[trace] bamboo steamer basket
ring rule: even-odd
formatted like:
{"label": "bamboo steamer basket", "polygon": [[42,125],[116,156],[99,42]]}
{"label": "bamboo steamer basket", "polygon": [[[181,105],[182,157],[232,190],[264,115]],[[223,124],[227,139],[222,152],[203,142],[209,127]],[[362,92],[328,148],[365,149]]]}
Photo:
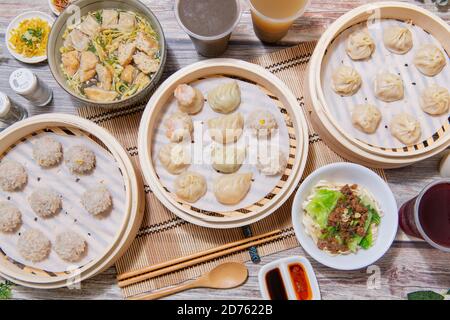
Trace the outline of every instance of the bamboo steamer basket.
{"label": "bamboo steamer basket", "polygon": [[103,144],[104,148],[110,152],[115,159],[122,173],[125,189],[126,203],[125,208],[126,212],[119,229],[116,233],[113,240],[101,256],[74,271],[54,272],[49,272],[17,263],[8,257],[2,252],[0,259],[0,275],[16,283],[29,287],[44,289],[57,288],[76,284],[101,272],[110,266],[125,252],[136,236],[142,220],[145,204],[142,182],[136,174],[135,170],[127,154],[116,139],[105,130],[92,122],[76,116],[63,114],[52,114],[51,118],[47,115],[34,116],[17,123],[0,133],[0,155],[5,155],[10,147],[29,136],[39,131],[55,128],[61,128],[69,135],[79,135],[92,136]]}
{"label": "bamboo steamer basket", "polygon": [[331,42],[342,32],[353,25],[372,19],[395,19],[405,21],[412,20],[414,24],[420,27],[435,37],[443,46],[446,52],[450,52],[450,27],[443,20],[424,9],[411,4],[395,2],[381,2],[364,5],[353,10],[342,16],[333,23],[321,37],[311,58],[306,77],[306,97],[313,107],[312,120],[314,127],[331,148],[346,159],[365,165],[380,168],[394,168],[406,166],[428,158],[446,149],[450,144],[449,123],[424,142],[402,148],[384,148],[373,146],[356,139],[345,132],[330,113],[326,103],[321,85],[321,79],[322,61]]}
{"label": "bamboo steamer basket", "polygon": [[[178,216],[187,221],[201,226],[213,228],[232,228],[247,225],[257,221],[271,214],[285,202],[295,189],[299,182],[305,167],[308,151],[308,131],[305,117],[294,96],[282,81],[264,69],[256,65],[239,60],[231,59],[210,59],[193,64],[180,70],[167,79],[153,95],[146,108],[141,121],[138,140],[140,162],[145,179],[158,199],[171,211]],[[262,199],[257,203],[249,207],[235,211],[224,216],[219,212],[210,212],[204,213],[193,205],[182,201],[164,187],[160,181],[153,166],[152,153],[152,143],[154,132],[158,118],[169,100],[173,95],[174,90],[178,84],[194,82],[199,79],[219,76],[217,75],[232,77],[255,84],[272,97],[276,98],[278,107],[284,109],[287,115],[285,119],[287,124],[290,138],[290,150],[289,165],[284,174],[285,180],[281,179],[279,183],[270,196]]]}

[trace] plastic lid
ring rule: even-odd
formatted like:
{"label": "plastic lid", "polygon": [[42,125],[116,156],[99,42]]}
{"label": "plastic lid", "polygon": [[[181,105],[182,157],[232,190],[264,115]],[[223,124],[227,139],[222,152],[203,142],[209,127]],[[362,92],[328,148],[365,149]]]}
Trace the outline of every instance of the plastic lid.
{"label": "plastic lid", "polygon": [[24,68],[19,68],[11,73],[9,80],[10,86],[16,93],[21,94],[27,94],[31,93],[34,89],[37,81],[35,76],[31,70]]}
{"label": "plastic lid", "polygon": [[0,117],[6,116],[5,115],[9,112],[11,107],[11,103],[8,96],[2,92],[0,92]]}

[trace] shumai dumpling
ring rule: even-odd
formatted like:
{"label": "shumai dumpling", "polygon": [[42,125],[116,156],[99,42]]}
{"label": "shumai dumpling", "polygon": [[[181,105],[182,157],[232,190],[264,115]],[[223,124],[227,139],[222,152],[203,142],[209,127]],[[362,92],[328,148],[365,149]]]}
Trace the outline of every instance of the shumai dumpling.
{"label": "shumai dumpling", "polygon": [[241,101],[241,92],[238,84],[235,80],[230,82],[219,85],[208,92],[208,102],[211,107],[214,111],[219,113],[228,114],[232,112],[240,105]]}
{"label": "shumai dumpling", "polygon": [[379,99],[386,102],[391,102],[403,99],[404,95],[404,87],[402,78],[398,75],[387,72],[382,72],[377,75],[375,80],[374,85],[375,96]]}
{"label": "shumai dumpling", "polygon": [[207,125],[208,123],[209,133],[213,140],[219,143],[225,144],[235,142],[239,139],[243,132],[244,120],[243,115],[239,112],[231,114],[222,116],[208,120]]}
{"label": "shumai dumpling", "polygon": [[413,39],[411,31],[408,28],[399,26],[392,26],[384,29],[383,39],[385,47],[390,51],[397,54],[404,54],[411,50],[413,46]]}
{"label": "shumai dumpling", "polygon": [[164,122],[164,125],[166,129],[166,137],[172,142],[180,142],[184,140],[190,141],[192,137],[193,129],[193,123],[191,118],[188,114],[181,112],[175,112],[168,117]]}
{"label": "shumai dumpling", "polygon": [[207,186],[206,179],[201,175],[197,173],[188,171],[179,175],[175,180],[174,184],[175,188],[175,192],[178,197],[188,202],[193,203],[197,201],[205,194],[207,190]]}
{"label": "shumai dumpling", "polygon": [[246,148],[235,145],[229,145],[225,146],[221,145],[215,145],[211,151],[212,165],[214,169],[222,173],[234,173],[240,168],[246,157]]}
{"label": "shumai dumpling", "polygon": [[374,133],[377,129],[380,123],[382,117],[381,113],[378,108],[370,104],[361,104],[363,105],[358,105],[353,109],[352,114],[352,123],[356,128],[365,133],[369,134]]}
{"label": "shumai dumpling", "polygon": [[445,88],[437,85],[438,84],[433,84],[433,85],[426,87],[422,92],[420,99],[420,104],[423,111],[431,115],[441,115],[446,113],[449,111],[450,103],[450,95],[449,91]]}
{"label": "shumai dumpling", "polygon": [[350,58],[354,60],[361,60],[369,58],[373,54],[375,47],[374,41],[367,30],[357,30],[350,34],[347,40],[346,45],[346,51]]}
{"label": "shumai dumpling", "polygon": [[204,103],[204,97],[200,90],[186,84],[181,84],[177,86],[174,92],[175,99],[177,100],[177,103],[180,110],[181,111],[188,114],[196,114],[202,110]]}
{"label": "shumai dumpling", "polygon": [[264,138],[269,137],[275,132],[278,127],[277,121],[274,115],[269,111],[263,109],[259,109],[254,111],[248,116],[247,121],[247,125],[257,137],[261,137]]}
{"label": "shumai dumpling", "polygon": [[445,67],[446,63],[446,58],[443,52],[436,46],[432,44],[426,44],[419,48],[419,49],[416,53],[414,59],[414,63],[416,67],[417,67],[419,71],[427,76],[434,76],[441,72],[444,67]]}
{"label": "shumai dumpling", "polygon": [[413,116],[407,113],[400,113],[393,117],[390,124],[390,128],[391,134],[401,142],[407,145],[411,145],[415,143],[420,139],[421,135],[421,128],[420,124],[417,119]]}
{"label": "shumai dumpling", "polygon": [[287,161],[286,157],[283,152],[275,148],[266,148],[268,149],[260,150],[258,152],[256,168],[263,174],[267,176],[271,176],[280,174],[284,172],[287,165]]}
{"label": "shumai dumpling", "polygon": [[161,163],[168,172],[175,175],[179,174],[183,171],[190,165],[191,159],[190,155],[187,149],[181,144],[174,143],[170,143],[165,145],[160,149],[159,154],[159,159]]}
{"label": "shumai dumpling", "polygon": [[250,189],[252,181],[252,173],[233,173],[235,174],[222,175],[214,181],[213,190],[215,196],[218,201],[223,204],[228,205],[233,205],[238,203],[245,198]]}
{"label": "shumai dumpling", "polygon": [[361,86],[362,82],[361,77],[357,71],[353,68],[349,66],[341,65],[333,72],[332,77],[332,87],[335,92],[340,95],[345,96],[349,96],[354,95],[358,91]]}

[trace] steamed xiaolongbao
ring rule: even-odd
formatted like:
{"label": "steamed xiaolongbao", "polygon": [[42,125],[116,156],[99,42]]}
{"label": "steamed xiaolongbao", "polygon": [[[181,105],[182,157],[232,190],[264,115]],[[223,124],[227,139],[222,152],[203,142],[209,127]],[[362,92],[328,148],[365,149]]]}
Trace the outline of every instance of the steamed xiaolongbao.
{"label": "steamed xiaolongbao", "polygon": [[357,30],[350,34],[347,40],[346,45],[346,51],[350,58],[354,60],[361,60],[369,58],[373,54],[375,47],[374,41],[367,30]]}
{"label": "steamed xiaolongbao", "polygon": [[237,141],[240,137],[242,135],[244,123],[244,119],[241,113],[237,112],[229,115],[222,116],[208,120],[209,133],[212,139],[217,142],[225,144]]}
{"label": "steamed xiaolongbao", "polygon": [[341,65],[333,72],[332,77],[332,87],[335,92],[340,95],[345,96],[349,96],[353,95],[358,91],[361,86],[362,82],[361,77],[356,70],[349,66]]}
{"label": "steamed xiaolongbao", "polygon": [[190,155],[187,149],[181,144],[174,143],[170,143],[165,145],[160,149],[159,154],[159,159],[161,163],[168,172],[172,174],[179,174],[183,171],[190,165],[191,159]]}
{"label": "steamed xiaolongbao", "polygon": [[235,174],[222,175],[215,180],[213,187],[214,194],[216,198],[220,203],[228,205],[233,205],[239,203],[243,199],[244,199],[250,189],[252,180],[252,173],[233,173]]}
{"label": "steamed xiaolongbao", "polygon": [[193,203],[199,200],[206,192],[207,188],[207,184],[205,178],[201,175],[197,173],[188,171],[181,174],[176,178],[174,183],[175,189],[175,194],[180,198],[188,202]]}
{"label": "steamed xiaolongbao", "polygon": [[217,112],[227,114],[232,112],[240,105],[241,101],[241,92],[238,84],[235,80],[231,82],[225,83],[218,86],[208,92],[208,102],[212,109]]}
{"label": "steamed xiaolongbao", "polygon": [[440,115],[448,112],[450,104],[450,95],[449,91],[445,88],[437,85],[438,84],[433,84],[433,85],[426,87],[422,92],[420,99],[420,104],[423,111],[431,115]]}
{"label": "steamed xiaolongbao", "polygon": [[397,54],[404,54],[408,52],[412,48],[413,44],[413,40],[411,31],[408,28],[399,26],[392,26],[385,29],[384,32],[383,39],[385,47],[390,51]]}
{"label": "steamed xiaolongbao", "polygon": [[376,131],[380,123],[382,117],[381,113],[378,108],[372,105],[368,104],[361,104],[363,105],[358,105],[353,109],[352,114],[352,122],[355,127],[363,132],[370,134]]}
{"label": "steamed xiaolongbao", "polygon": [[400,113],[393,117],[390,124],[390,130],[392,135],[400,141],[406,145],[410,145],[416,143],[420,139],[421,135],[421,128],[420,124],[415,117],[407,113]]}
{"label": "steamed xiaolongbao", "polygon": [[246,157],[246,148],[235,145],[230,145],[226,146],[220,145],[215,145],[211,151],[212,165],[214,169],[222,173],[234,173],[240,168]]}
{"label": "steamed xiaolongbao", "polygon": [[416,53],[414,59],[414,63],[420,72],[428,76],[434,76],[441,72],[441,70],[445,67],[446,63],[446,59],[443,52],[436,46],[432,44],[424,44]]}
{"label": "steamed xiaolongbao", "polygon": [[168,139],[172,142],[180,142],[184,140],[190,140],[192,136],[193,130],[193,123],[191,118],[188,114],[181,112],[175,112],[168,117],[164,122],[164,125],[166,129],[166,135]]}
{"label": "steamed xiaolongbao", "polygon": [[177,101],[180,111],[190,114],[195,114],[201,111],[203,107],[204,103],[204,97],[200,90],[186,84],[181,84],[177,86],[174,92],[174,95]]}
{"label": "steamed xiaolongbao", "polygon": [[374,85],[375,96],[379,99],[386,102],[391,102],[403,99],[404,95],[404,90],[403,81],[401,77],[397,75],[387,72],[382,72],[377,74]]}
{"label": "steamed xiaolongbao", "polygon": [[270,137],[278,127],[277,121],[275,117],[272,113],[268,111],[263,109],[253,111],[248,117],[247,120],[247,125],[257,137],[265,138],[266,137]]}

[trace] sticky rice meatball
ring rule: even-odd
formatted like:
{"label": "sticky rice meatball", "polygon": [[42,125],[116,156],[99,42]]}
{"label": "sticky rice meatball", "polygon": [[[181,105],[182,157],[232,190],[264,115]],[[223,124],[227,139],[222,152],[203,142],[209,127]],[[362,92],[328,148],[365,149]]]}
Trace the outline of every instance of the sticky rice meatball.
{"label": "sticky rice meatball", "polygon": [[61,196],[54,191],[49,189],[38,189],[31,194],[28,199],[29,204],[33,211],[39,216],[43,218],[47,218],[53,216],[58,213],[62,206]]}
{"label": "sticky rice meatball", "polygon": [[72,173],[85,174],[90,172],[95,168],[96,160],[95,153],[83,145],[78,145],[70,148],[65,154],[65,163],[68,168]]}
{"label": "sticky rice meatball", "polygon": [[9,203],[5,201],[0,201],[0,232],[4,232],[7,233],[12,232],[16,230],[21,226],[22,222],[22,216],[20,211],[16,207]]}
{"label": "sticky rice meatball", "polygon": [[38,139],[33,145],[33,159],[42,167],[50,167],[59,164],[63,156],[61,143],[49,136],[45,136]]}
{"label": "sticky rice meatball", "polygon": [[17,162],[8,160],[5,160],[0,163],[0,186],[3,191],[9,192],[18,190],[22,189],[25,185],[28,177],[25,169],[22,165]]}
{"label": "sticky rice meatball", "polygon": [[51,243],[47,237],[40,231],[36,229],[29,229],[22,234],[19,238],[18,243],[18,249],[23,258],[30,261],[34,262],[38,262],[42,261],[47,258],[50,252],[51,247]]}
{"label": "sticky rice meatball", "polygon": [[106,213],[112,206],[112,199],[110,194],[106,187],[102,186],[98,186],[87,190],[83,193],[81,201],[84,207],[90,214],[94,215],[98,215]]}
{"label": "sticky rice meatball", "polygon": [[87,247],[86,241],[78,233],[68,230],[67,230],[57,234],[54,244],[54,249],[60,258],[66,261],[71,262],[76,262],[81,260],[84,255],[86,251]]}

